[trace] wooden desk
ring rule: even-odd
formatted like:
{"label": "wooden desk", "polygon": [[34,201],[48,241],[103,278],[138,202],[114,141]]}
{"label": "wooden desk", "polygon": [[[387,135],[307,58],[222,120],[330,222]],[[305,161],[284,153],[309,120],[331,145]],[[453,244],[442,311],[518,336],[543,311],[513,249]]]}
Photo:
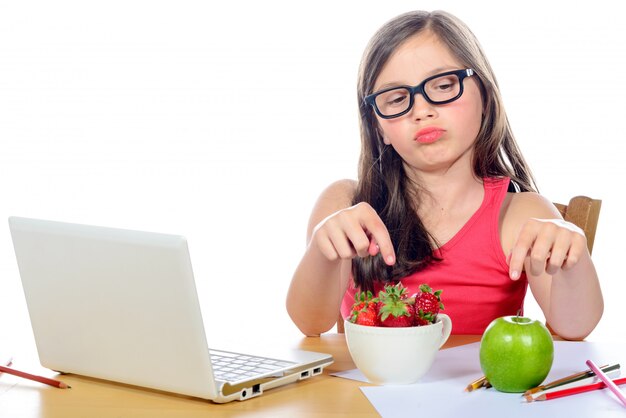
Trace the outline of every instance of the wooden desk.
{"label": "wooden desk", "polygon": [[[66,375],[59,378],[73,387],[72,389],[62,390],[7,375],[0,375],[0,417],[44,417],[48,418],[97,417],[229,417],[239,416],[254,417],[326,417],[330,416],[369,417],[379,416],[359,388],[363,383],[330,376],[330,372],[352,369],[354,365],[349,354],[343,334],[329,334],[316,338],[305,338],[294,342],[295,346],[307,350],[331,353],[336,360],[323,375],[267,392],[260,397],[241,402],[236,401],[226,404],[216,404],[206,401],[72,375]],[[444,347],[447,348],[478,341],[481,336],[451,336]]]}

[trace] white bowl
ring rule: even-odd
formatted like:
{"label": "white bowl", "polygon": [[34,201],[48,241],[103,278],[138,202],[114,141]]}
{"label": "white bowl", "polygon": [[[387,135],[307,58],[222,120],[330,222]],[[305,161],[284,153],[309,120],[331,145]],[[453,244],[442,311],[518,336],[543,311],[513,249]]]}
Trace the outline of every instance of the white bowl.
{"label": "white bowl", "polygon": [[368,379],[371,383],[380,384],[409,384],[417,382],[430,368],[439,349],[447,340],[451,332],[452,326],[449,316],[439,313],[436,322],[430,325],[411,327],[380,327],[364,326],[345,321],[345,334],[349,351],[356,366]]}

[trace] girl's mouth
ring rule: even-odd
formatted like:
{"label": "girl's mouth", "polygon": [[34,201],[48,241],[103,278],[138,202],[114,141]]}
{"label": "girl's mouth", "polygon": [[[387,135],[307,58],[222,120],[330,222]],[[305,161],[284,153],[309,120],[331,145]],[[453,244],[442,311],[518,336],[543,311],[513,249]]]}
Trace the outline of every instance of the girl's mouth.
{"label": "girl's mouth", "polygon": [[446,132],[442,128],[434,127],[426,127],[417,132],[415,136],[415,141],[425,144],[433,143],[434,142],[441,138],[441,136]]}

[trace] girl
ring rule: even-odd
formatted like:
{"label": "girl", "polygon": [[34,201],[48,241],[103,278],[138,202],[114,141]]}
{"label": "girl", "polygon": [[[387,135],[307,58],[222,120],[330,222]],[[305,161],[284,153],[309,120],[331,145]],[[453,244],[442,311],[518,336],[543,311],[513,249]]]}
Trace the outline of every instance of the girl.
{"label": "girl", "polygon": [[603,300],[596,272],[587,249],[584,233],[573,224],[564,221],[551,202],[537,194],[533,177],[518,148],[507,119],[494,74],[476,38],[464,24],[447,12],[417,12],[403,14],[384,25],[371,40],[361,62],[358,85],[362,145],[358,182],[343,180],[330,185],[320,196],[312,212],[308,229],[308,247],[292,279],[287,298],[287,309],[293,321],[305,335],[317,335],[332,328],[340,310],[346,318],[357,290],[379,290],[387,282],[402,282],[412,295],[422,282],[441,290],[446,312],[452,318],[454,334],[480,334],[495,317],[514,314],[521,309],[528,284],[553,331],[565,339],[583,339],[593,330],[603,313]]}

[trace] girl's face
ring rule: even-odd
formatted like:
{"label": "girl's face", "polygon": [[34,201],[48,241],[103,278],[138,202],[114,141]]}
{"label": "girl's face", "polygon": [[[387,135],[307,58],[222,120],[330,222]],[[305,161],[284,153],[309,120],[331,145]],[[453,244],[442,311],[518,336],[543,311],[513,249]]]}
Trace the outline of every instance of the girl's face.
{"label": "girl's face", "polygon": [[[427,102],[421,94],[416,94],[413,107],[407,114],[391,119],[384,119],[376,116],[385,144],[391,145],[402,158],[406,167],[415,174],[426,173],[448,172],[452,168],[471,169],[471,159],[473,146],[481,125],[483,104],[477,79],[473,76],[464,79],[464,93],[455,101],[441,105],[434,105]],[[419,84],[428,77],[447,71],[467,68],[455,58],[444,44],[430,30],[410,37],[393,53],[383,68],[376,81],[373,91],[376,92],[388,87],[403,85],[414,86]]]}

